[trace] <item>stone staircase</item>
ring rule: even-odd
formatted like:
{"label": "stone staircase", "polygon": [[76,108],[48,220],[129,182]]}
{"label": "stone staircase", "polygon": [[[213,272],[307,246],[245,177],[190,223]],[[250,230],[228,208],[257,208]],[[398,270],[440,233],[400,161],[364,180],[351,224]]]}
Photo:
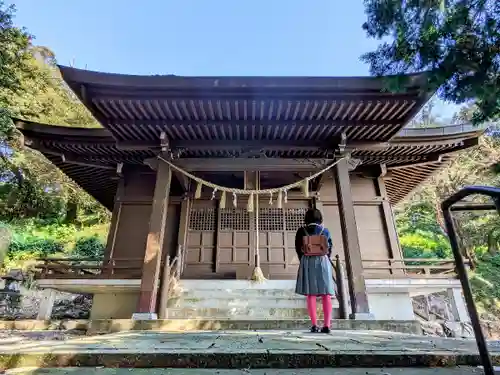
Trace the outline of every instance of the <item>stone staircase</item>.
{"label": "stone staircase", "polygon": [[[295,280],[268,280],[262,283],[256,283],[245,280],[180,280],[180,287],[177,294],[169,300],[167,311],[167,319],[209,319],[254,321],[271,320],[308,320],[305,297],[295,294]],[[334,319],[339,317],[339,308],[338,303],[334,298],[333,305],[334,309],[333,314]],[[318,319],[322,319],[322,307],[321,300],[317,299]]]}

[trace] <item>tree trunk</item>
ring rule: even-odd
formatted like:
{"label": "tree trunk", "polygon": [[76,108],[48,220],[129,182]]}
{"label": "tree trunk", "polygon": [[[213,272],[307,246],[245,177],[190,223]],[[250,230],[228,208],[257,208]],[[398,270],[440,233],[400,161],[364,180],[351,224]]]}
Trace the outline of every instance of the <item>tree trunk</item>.
{"label": "tree trunk", "polygon": [[73,223],[77,220],[78,212],[78,207],[77,203],[71,200],[69,202],[68,200],[65,218],[65,223]]}
{"label": "tree trunk", "polygon": [[492,255],[496,255],[498,252],[498,245],[494,235],[493,234],[493,230],[490,230],[488,233],[487,237],[488,253]]}

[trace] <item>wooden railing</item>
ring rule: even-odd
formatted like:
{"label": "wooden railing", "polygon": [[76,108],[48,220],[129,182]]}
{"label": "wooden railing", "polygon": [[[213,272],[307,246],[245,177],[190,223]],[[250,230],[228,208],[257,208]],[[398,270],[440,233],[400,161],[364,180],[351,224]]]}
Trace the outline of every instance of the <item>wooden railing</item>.
{"label": "wooden railing", "polygon": [[36,278],[41,279],[122,279],[134,279],[141,278],[143,261],[143,258],[114,258],[109,260],[105,260],[93,258],[42,258],[37,260],[38,264],[35,265],[36,274]]}
{"label": "wooden railing", "polygon": [[341,319],[347,319],[349,315],[349,295],[347,291],[347,282],[345,270],[343,262],[337,254],[334,261],[332,261],[332,265],[334,270],[334,275],[335,289],[336,297],[339,303],[340,316],[338,317]]}
{"label": "wooden railing", "polygon": [[[397,277],[406,278],[410,277],[419,278],[456,278],[455,261],[451,259],[417,258],[407,258],[405,259],[373,259],[363,260],[364,277],[374,278]],[[470,259],[464,259],[464,263],[470,267]]]}

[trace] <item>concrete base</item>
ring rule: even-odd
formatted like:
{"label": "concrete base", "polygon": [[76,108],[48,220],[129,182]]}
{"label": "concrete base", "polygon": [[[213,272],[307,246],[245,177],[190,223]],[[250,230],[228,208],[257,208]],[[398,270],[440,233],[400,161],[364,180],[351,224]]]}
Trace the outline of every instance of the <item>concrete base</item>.
{"label": "concrete base", "polygon": [[[256,283],[246,280],[194,280],[182,279],[180,285],[181,293],[169,299],[166,311],[158,312],[160,316],[168,318],[220,320],[224,319],[245,320],[261,320],[300,319],[308,316],[304,297],[295,294],[295,280],[268,280],[263,283]],[[94,295],[91,319],[129,319],[136,310],[141,280],[95,279],[44,279],[36,281],[40,288],[48,288],[75,293],[89,293]],[[370,312],[378,320],[389,320],[406,321],[415,319],[411,297],[416,295],[461,288],[457,279],[371,279],[367,278],[366,282]],[[466,319],[465,305],[462,303],[456,306],[457,314]],[[338,304],[335,300],[333,308],[333,318],[340,318]],[[47,309],[42,309],[40,318],[47,319]],[[458,291],[453,290],[455,299],[460,300]],[[321,320],[321,303],[318,303],[318,313]],[[371,317],[360,317],[360,319],[371,319]]]}
{"label": "concrete base", "polygon": [[55,290],[51,289],[44,289],[42,298],[40,302],[39,310],[37,315],[37,319],[40,320],[50,320],[51,318],[53,307],[55,301],[55,297],[56,295]]}
{"label": "concrete base", "polygon": [[132,320],[139,321],[140,321],[147,320],[145,321],[152,320],[158,320],[158,315],[155,313],[134,313],[132,316]]}
{"label": "concrete base", "polygon": [[375,320],[375,316],[373,314],[369,313],[356,313],[354,314],[350,314],[349,317],[350,319],[357,320]]}

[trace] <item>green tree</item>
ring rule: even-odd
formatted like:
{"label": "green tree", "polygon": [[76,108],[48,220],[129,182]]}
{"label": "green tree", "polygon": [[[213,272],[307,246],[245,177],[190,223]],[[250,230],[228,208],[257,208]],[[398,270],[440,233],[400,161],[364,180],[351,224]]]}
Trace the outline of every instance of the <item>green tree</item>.
{"label": "green tree", "polygon": [[21,28],[15,27],[13,23],[13,16],[16,8],[12,5],[6,5],[3,0],[0,0],[0,157],[5,150],[5,141],[12,136],[13,129],[7,109],[10,95],[21,91],[22,83],[21,75],[29,73],[28,63],[30,56],[28,50],[31,38],[27,31]]}
{"label": "green tree", "polygon": [[106,218],[106,210],[55,167],[39,153],[24,147],[22,137],[15,129],[11,120],[13,116],[44,123],[71,126],[99,127],[95,120],[64,83],[57,67],[54,53],[46,47],[36,46],[31,43],[31,37],[25,29],[14,26],[13,21],[15,10],[14,6],[8,6],[0,0],[0,192],[0,220],[8,220],[33,217],[58,220],[70,212],[71,220],[76,222],[78,210],[97,212],[98,217]]}
{"label": "green tree", "polygon": [[401,74],[425,71],[429,71],[429,88],[438,90],[440,98],[458,103],[474,101],[477,107],[471,120],[476,123],[500,117],[500,1],[496,0],[365,0],[367,20],[362,26],[369,37],[385,41],[377,49],[362,56],[362,60],[369,63],[372,74],[378,75],[395,74],[395,86],[388,86],[397,88],[401,82]]}

